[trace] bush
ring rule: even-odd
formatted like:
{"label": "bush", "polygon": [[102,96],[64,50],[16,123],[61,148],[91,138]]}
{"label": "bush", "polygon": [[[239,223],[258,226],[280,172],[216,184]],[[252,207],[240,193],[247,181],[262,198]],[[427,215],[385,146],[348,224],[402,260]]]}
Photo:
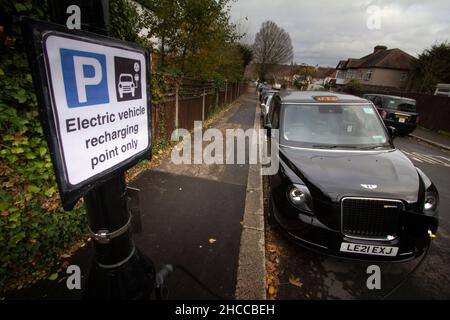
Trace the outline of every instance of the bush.
{"label": "bush", "polygon": [[352,93],[360,91],[364,88],[363,87],[358,81],[353,79],[346,84],[345,88],[345,92]]}
{"label": "bush", "polygon": [[12,289],[18,289],[45,277],[55,268],[60,256],[66,248],[85,235],[87,223],[83,208],[79,207],[69,212],[64,212],[60,206],[59,196],[49,152],[38,117],[37,103],[31,76],[21,37],[18,16],[23,15],[32,16],[42,19],[46,19],[46,11],[41,1],[28,0],[19,2],[1,1],[1,10],[2,22],[0,38],[1,44],[0,59],[0,125],[1,129],[0,148],[0,253],[0,293]]}

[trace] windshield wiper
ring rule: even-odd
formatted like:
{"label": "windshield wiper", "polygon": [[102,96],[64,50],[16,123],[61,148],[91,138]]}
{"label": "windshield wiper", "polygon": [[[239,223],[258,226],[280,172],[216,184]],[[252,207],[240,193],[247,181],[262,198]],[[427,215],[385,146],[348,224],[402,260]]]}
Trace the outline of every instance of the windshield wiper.
{"label": "windshield wiper", "polygon": [[391,146],[387,145],[370,145],[372,146],[359,147],[359,149],[364,150],[371,150],[383,148],[387,148]]}
{"label": "windshield wiper", "polygon": [[312,145],[313,148],[326,149],[346,148],[349,149],[358,149],[358,147],[354,145],[338,145],[322,144]]}
{"label": "windshield wiper", "polygon": [[335,149],[339,148],[348,149],[369,150],[372,150],[382,148],[386,148],[390,146],[384,145],[371,145],[367,146],[347,145],[340,145],[318,144],[312,146],[313,148],[324,149]]}

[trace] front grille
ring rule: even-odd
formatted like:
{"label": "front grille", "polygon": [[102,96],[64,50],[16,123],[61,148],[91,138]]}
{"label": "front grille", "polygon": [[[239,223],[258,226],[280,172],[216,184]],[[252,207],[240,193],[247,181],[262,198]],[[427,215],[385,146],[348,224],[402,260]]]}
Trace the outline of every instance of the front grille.
{"label": "front grille", "polygon": [[372,239],[388,239],[388,236],[396,237],[400,226],[400,218],[403,207],[402,201],[397,200],[393,200],[370,198],[344,198],[341,203],[342,217],[342,230],[343,234],[352,237]]}

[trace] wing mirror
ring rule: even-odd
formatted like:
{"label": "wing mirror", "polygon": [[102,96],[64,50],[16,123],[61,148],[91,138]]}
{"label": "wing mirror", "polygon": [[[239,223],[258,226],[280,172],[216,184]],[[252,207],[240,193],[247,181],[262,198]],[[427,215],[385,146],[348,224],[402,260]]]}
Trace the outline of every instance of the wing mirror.
{"label": "wing mirror", "polygon": [[391,126],[388,126],[387,128],[391,141],[393,141],[397,135],[397,131],[395,127]]}

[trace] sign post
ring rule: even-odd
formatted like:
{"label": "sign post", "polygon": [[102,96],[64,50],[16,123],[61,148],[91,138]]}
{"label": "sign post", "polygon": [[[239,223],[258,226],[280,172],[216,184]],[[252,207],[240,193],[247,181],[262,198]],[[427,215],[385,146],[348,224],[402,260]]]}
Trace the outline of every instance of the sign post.
{"label": "sign post", "polygon": [[[150,100],[148,79],[150,65],[148,52],[145,48],[84,31],[70,30],[60,25],[47,23],[24,18],[24,35],[28,37],[28,53],[39,103],[41,121],[50,149],[64,209],[70,210],[80,198],[84,197],[95,252],[95,256],[84,293],[85,298],[128,299],[149,299],[155,285],[155,273],[151,261],[145,258],[135,247],[131,237],[131,217],[128,205],[124,171],[143,159],[149,159],[151,155]],[[106,34],[109,29],[108,1],[101,0],[57,1],[49,1],[54,21],[61,23],[61,15],[77,5],[82,16],[80,25],[93,31]],[[88,15],[83,15],[83,8],[97,7],[97,13],[90,11]]]}

